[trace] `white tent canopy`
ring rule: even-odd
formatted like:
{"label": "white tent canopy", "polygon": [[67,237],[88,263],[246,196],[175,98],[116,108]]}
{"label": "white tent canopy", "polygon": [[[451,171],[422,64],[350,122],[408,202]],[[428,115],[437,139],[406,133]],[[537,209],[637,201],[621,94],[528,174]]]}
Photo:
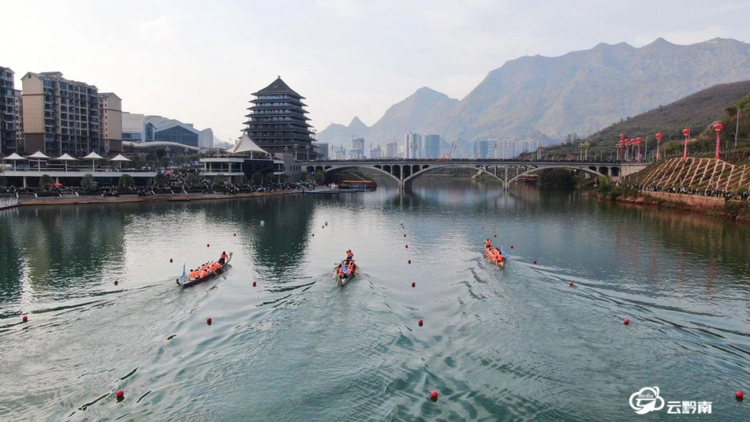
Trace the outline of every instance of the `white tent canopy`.
{"label": "white tent canopy", "polygon": [[92,151],[91,153],[84,157],[82,158],[84,159],[99,160],[104,159],[103,157]]}
{"label": "white tent canopy", "polygon": [[234,147],[225,151],[231,154],[250,154],[251,158],[256,154],[262,156],[268,156],[269,154],[252,141],[247,134],[248,133],[244,133],[240,139]]}
{"label": "white tent canopy", "polygon": [[118,155],[111,159],[109,160],[112,161],[131,161],[131,160],[125,157],[121,154],[118,154]]}
{"label": "white tent canopy", "polygon": [[77,161],[77,159],[73,157],[66,153],[61,156],[53,159],[53,160],[60,161]]}
{"label": "white tent canopy", "polygon": [[48,159],[50,158],[40,151],[37,151],[37,152],[27,157],[27,158],[32,159]]}
{"label": "white tent canopy", "polygon": [[52,160],[60,161],[64,161],[65,169],[66,173],[68,169],[68,161],[76,161],[78,160],[66,153],[61,156],[54,159]]}
{"label": "white tent canopy", "polygon": [[2,159],[6,160],[10,160],[15,161],[20,160],[24,160],[28,159],[21,156],[14,152],[14,153]]}
{"label": "white tent canopy", "polygon": [[82,158],[88,160],[92,160],[92,171],[95,171],[95,164],[96,160],[100,160],[105,159],[93,151],[91,153],[84,157]]}
{"label": "white tent canopy", "polygon": [[26,160],[28,159],[21,156],[14,152],[14,153],[4,158],[4,160],[10,160],[14,162],[14,167],[13,165],[14,171],[16,168],[16,161],[21,160]]}

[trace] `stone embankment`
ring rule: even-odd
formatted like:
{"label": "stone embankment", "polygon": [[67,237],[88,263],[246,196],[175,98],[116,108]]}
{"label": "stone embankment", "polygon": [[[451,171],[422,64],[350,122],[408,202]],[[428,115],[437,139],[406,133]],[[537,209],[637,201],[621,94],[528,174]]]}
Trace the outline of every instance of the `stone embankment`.
{"label": "stone embankment", "polygon": [[165,195],[135,196],[137,195],[124,195],[117,197],[88,196],[70,197],[52,197],[28,199],[21,199],[16,206],[45,206],[68,205],[97,204],[110,204],[144,202],[185,202],[211,200],[224,200],[287,195],[300,194],[302,191],[294,190],[284,190],[280,191],[243,193],[229,195],[225,194],[187,194]]}

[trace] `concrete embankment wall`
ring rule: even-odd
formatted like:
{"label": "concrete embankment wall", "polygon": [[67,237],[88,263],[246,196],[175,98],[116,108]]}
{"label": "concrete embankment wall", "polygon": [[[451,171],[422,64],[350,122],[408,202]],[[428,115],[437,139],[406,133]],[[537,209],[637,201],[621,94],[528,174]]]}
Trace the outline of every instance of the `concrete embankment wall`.
{"label": "concrete embankment wall", "polygon": [[644,192],[642,194],[655,198],[677,203],[678,202],[682,202],[692,206],[696,206],[707,207],[705,206],[714,207],[721,206],[725,204],[724,198],[693,195],[684,195],[672,193],[660,192]]}
{"label": "concrete embankment wall", "polygon": [[302,191],[274,191],[272,192],[265,192],[243,193],[231,195],[219,194],[201,194],[173,195],[133,196],[108,197],[94,196],[89,196],[62,198],[57,197],[33,199],[24,199],[19,202],[18,206],[37,206],[60,205],[104,204],[144,202],[184,202],[210,200],[220,200],[235,199],[300,194]]}

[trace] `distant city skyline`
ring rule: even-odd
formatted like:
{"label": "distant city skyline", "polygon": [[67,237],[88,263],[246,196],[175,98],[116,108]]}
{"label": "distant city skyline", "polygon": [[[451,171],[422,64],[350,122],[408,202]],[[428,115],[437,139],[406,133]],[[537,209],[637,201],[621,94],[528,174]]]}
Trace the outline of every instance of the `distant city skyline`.
{"label": "distant city skyline", "polygon": [[61,71],[70,79],[96,85],[100,92],[113,92],[122,98],[122,111],[173,116],[201,127],[211,127],[217,138],[230,140],[238,138],[252,94],[280,75],[306,97],[312,125],[319,131],[334,122],[347,124],[356,114],[369,126],[376,122],[390,106],[408,96],[425,85],[459,100],[464,97],[492,70],[510,60],[526,55],[556,56],[606,43],[625,42],[639,48],[661,37],[674,44],[690,44],[718,37],[750,41],[750,30],[743,20],[750,14],[750,3],[730,0],[717,5],[699,1],[634,2],[584,2],[562,6],[550,1],[526,3],[479,1],[455,2],[419,2],[330,0],[266,3],[231,1],[189,6],[175,1],[110,3],[104,9],[92,1],[46,2],[38,0],[10,0],[0,5],[4,15],[14,17],[5,21],[5,33],[19,35],[7,39],[0,57],[0,65],[14,69],[17,89],[21,87],[20,77],[29,72]]}

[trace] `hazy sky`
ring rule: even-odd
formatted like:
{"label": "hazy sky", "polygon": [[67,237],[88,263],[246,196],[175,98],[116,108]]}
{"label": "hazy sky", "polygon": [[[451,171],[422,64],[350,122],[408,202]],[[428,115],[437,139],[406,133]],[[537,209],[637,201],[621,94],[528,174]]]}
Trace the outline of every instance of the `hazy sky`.
{"label": "hazy sky", "polygon": [[211,127],[218,138],[225,140],[239,136],[251,93],[270,84],[279,74],[294,89],[306,97],[313,124],[319,132],[332,122],[347,124],[356,114],[369,126],[379,119],[387,108],[425,85],[461,100],[493,69],[522,54],[555,56],[592,47],[601,42],[642,46],[661,36],[676,44],[689,44],[719,37],[750,41],[750,1],[664,1],[439,1],[378,0],[240,1],[82,1],[0,0],[4,41],[0,50],[0,66],[10,66],[16,73],[16,86],[24,72],[61,71],[68,78],[94,84],[103,92],[114,92],[123,98],[124,111],[162,115],[195,124],[198,129]]}

